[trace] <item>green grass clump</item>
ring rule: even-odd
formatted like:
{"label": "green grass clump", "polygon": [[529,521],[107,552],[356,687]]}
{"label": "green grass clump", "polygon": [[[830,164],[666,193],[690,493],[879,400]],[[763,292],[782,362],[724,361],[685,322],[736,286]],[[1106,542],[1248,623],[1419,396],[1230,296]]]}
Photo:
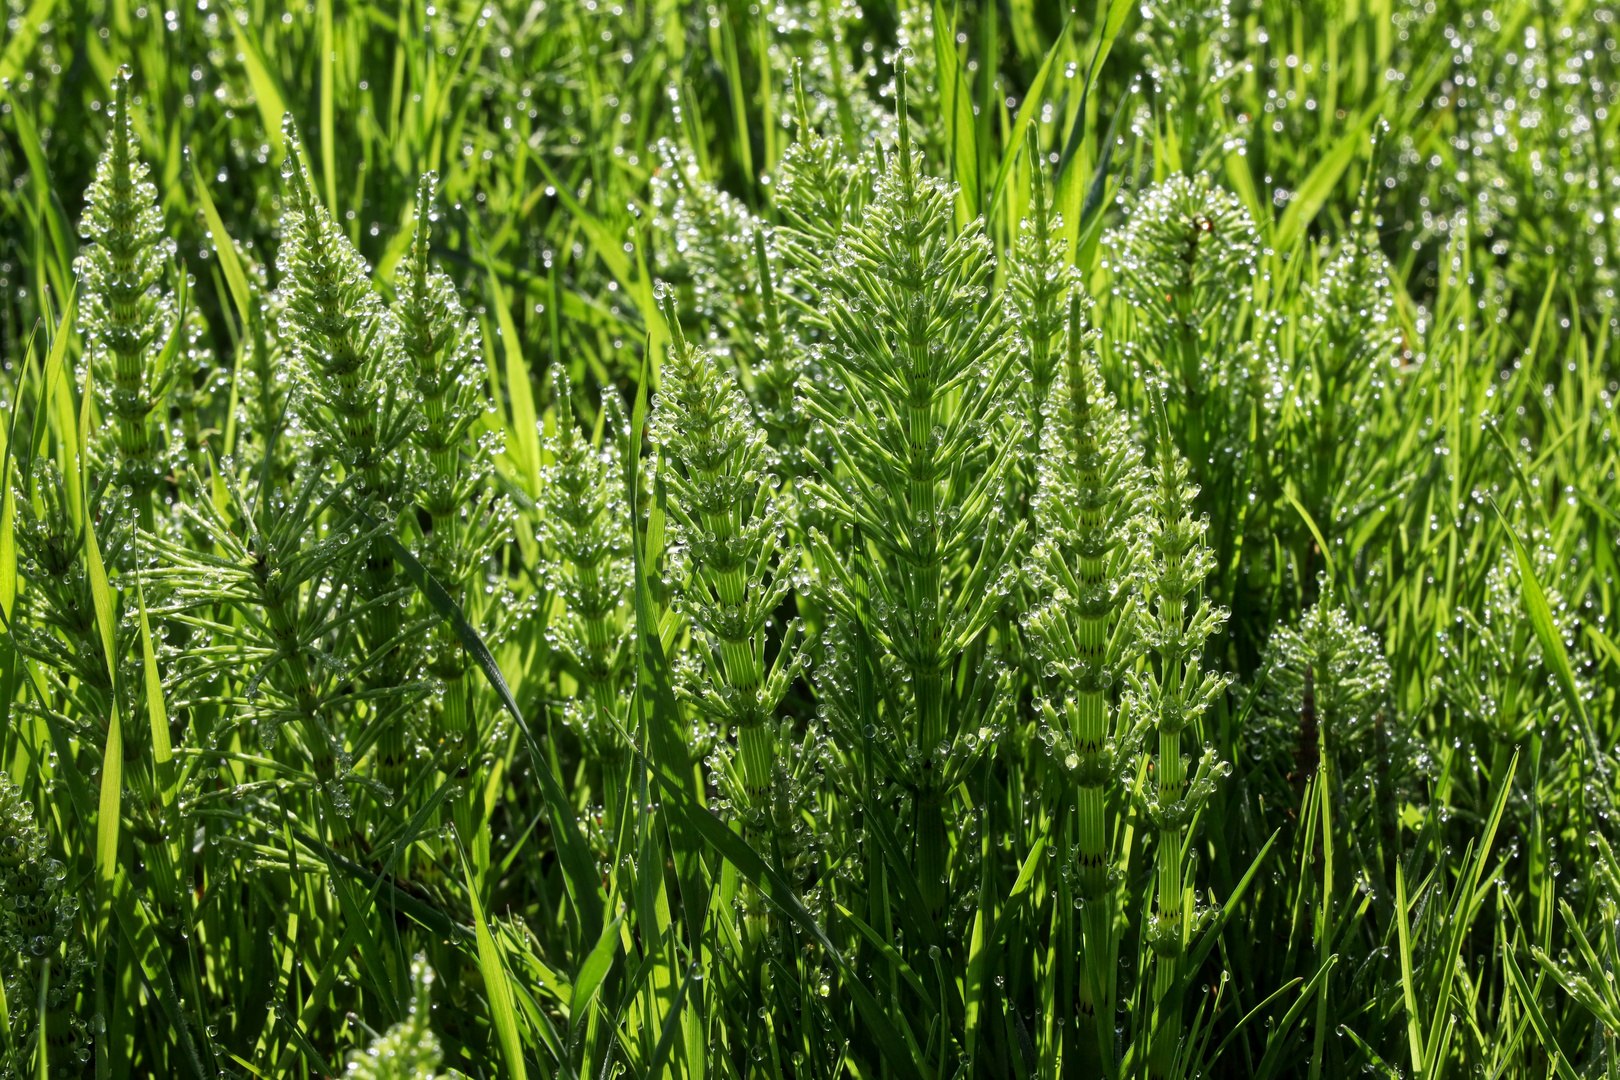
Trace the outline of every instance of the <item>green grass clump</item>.
{"label": "green grass clump", "polygon": [[0,53],[0,1078],[812,1078],[1600,1077],[1620,1071],[1617,566],[1616,35],[1610,6],[1391,0],[1054,5],[988,2],[308,4],[40,0],[12,5]]}

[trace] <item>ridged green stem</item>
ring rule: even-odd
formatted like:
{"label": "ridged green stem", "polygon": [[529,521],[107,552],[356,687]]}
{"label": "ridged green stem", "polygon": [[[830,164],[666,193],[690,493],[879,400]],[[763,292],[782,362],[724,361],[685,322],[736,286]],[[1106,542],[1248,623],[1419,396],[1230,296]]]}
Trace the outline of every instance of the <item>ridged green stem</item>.
{"label": "ridged green stem", "polygon": [[[462,509],[462,447],[449,397],[456,375],[446,356],[457,330],[459,306],[435,294],[430,262],[430,220],[438,176],[428,171],[419,182],[407,288],[399,310],[404,350],[412,367],[424,422],[414,438],[428,460],[432,478],[425,484],[420,503],[429,515],[430,531],[424,546],[428,565],[458,605],[465,602],[466,588],[459,556]],[[432,743],[443,756],[445,768],[453,773],[464,768],[471,745],[467,704],[466,660],[458,639],[448,623],[439,623],[429,669],[444,687]]]}
{"label": "ridged green stem", "polygon": [[[905,410],[909,474],[909,513],[913,525],[911,571],[904,601],[914,618],[916,664],[911,672],[915,717],[915,748],[925,773],[917,797],[916,869],[924,902],[936,921],[944,911],[950,842],[944,814],[939,812],[938,770],[943,766],[935,751],[945,737],[944,682],[940,613],[942,609],[939,516],[934,431],[937,388],[930,351],[930,317],[926,306],[913,297],[902,332],[909,394]],[[916,205],[916,177],[909,131],[904,72],[897,77],[902,210],[907,224],[902,239],[906,264],[902,288],[917,295],[925,286],[929,271],[923,262]]]}
{"label": "ridged green stem", "polygon": [[1082,781],[1075,790],[1078,889],[1085,902],[1081,917],[1084,967],[1079,993],[1082,1014],[1090,1013],[1096,1025],[1098,1064],[1110,1070],[1112,1059],[1113,906],[1109,880],[1105,776],[1102,754],[1109,733],[1110,707],[1107,690],[1098,683],[1106,658],[1112,604],[1104,604],[1111,540],[1105,533],[1108,507],[1092,405],[1087,391],[1089,375],[1082,362],[1083,325],[1079,294],[1071,294],[1066,372],[1079,504],[1077,518],[1081,543],[1074,574],[1086,597],[1075,620],[1075,659],[1081,662],[1090,680],[1067,701],[1070,729],[1082,766]]}
{"label": "ridged green stem", "polygon": [[621,636],[617,618],[621,600],[615,576],[615,515],[628,511],[617,504],[614,471],[583,437],[573,414],[566,373],[554,365],[554,401],[556,405],[556,441],[552,448],[555,465],[548,469],[549,482],[542,491],[552,541],[572,584],[566,590],[573,629],[571,646],[578,668],[575,673],[587,721],[582,733],[588,758],[599,767],[605,830],[610,837],[616,830],[624,795],[619,774],[624,763],[623,748],[611,719],[619,716],[621,706],[616,658]]}
{"label": "ridged green stem", "polygon": [[[744,448],[731,444],[739,434],[724,410],[724,395],[712,396],[713,385],[705,382],[708,360],[694,353],[680,334],[672,300],[666,309],[666,320],[677,332],[665,379],[665,391],[677,402],[687,399],[676,455],[686,462],[692,492],[733,491],[727,506],[712,496],[698,495],[697,522],[705,534],[701,557],[694,555],[698,577],[708,583],[721,607],[734,611],[743,610],[764,583],[750,579],[749,568],[737,552],[737,542],[749,526],[743,492],[732,487]],[[739,619],[723,619],[718,630],[719,670],[711,674],[750,706],[736,719],[739,769],[749,810],[756,816],[767,811],[773,764],[778,752],[772,720],[758,706],[759,691],[765,676],[763,649],[756,628]],[[752,948],[764,941],[770,921],[763,897],[750,882],[743,887],[742,898],[746,939]],[[769,830],[745,824],[744,837],[758,848],[770,842]],[[757,250],[763,267],[763,247]]]}
{"label": "ridged green stem", "polygon": [[[1158,752],[1154,762],[1158,806],[1169,808],[1180,800],[1186,785],[1185,764],[1180,751],[1188,663],[1197,659],[1189,656],[1183,640],[1186,621],[1185,567],[1188,542],[1179,496],[1165,506],[1166,530],[1175,533],[1161,548],[1165,562],[1157,601],[1161,638],[1161,705],[1158,720]],[[1178,994],[1183,921],[1182,826],[1171,823],[1158,829],[1156,880],[1158,897],[1154,920],[1158,941],[1153,990],[1158,1019],[1149,1056],[1149,1075],[1155,1078],[1170,1077],[1180,1037],[1181,1002]],[[1167,445],[1160,453],[1172,453]]]}
{"label": "ridged green stem", "polygon": [[112,410],[117,424],[116,440],[134,496],[140,527],[149,531],[153,528],[152,486],[155,481],[154,449],[147,422],[154,403],[147,400],[146,355],[155,331],[141,305],[147,287],[137,257],[157,239],[139,234],[142,207],[137,203],[130,150],[128,111],[129,79],[122,75],[117,78],[112,143],[112,198],[107,210],[113,228],[102,241],[110,266],[104,301],[108,321],[103,331],[113,362]]}

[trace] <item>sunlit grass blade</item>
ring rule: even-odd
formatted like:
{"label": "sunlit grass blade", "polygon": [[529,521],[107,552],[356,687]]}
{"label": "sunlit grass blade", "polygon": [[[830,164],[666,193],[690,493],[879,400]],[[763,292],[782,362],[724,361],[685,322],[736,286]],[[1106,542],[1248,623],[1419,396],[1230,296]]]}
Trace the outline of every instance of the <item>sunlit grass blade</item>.
{"label": "sunlit grass blade", "polygon": [[491,304],[494,309],[505,359],[505,385],[511,404],[510,430],[516,442],[524,476],[531,496],[539,495],[541,456],[537,413],[533,396],[533,385],[529,366],[524,355],[521,341],[498,278],[490,266],[488,270]]}
{"label": "sunlit grass blade", "polygon": [[1272,241],[1273,248],[1281,254],[1292,251],[1296,242],[1327,201],[1329,195],[1359,151],[1364,149],[1368,130],[1377,114],[1369,109],[1359,117],[1315,166],[1292,198],[1277,225]]}
{"label": "sunlit grass blade", "polygon": [[570,1025],[573,1030],[573,1040],[577,1039],[589,1015],[597,994],[620,950],[620,927],[624,918],[622,912],[604,926],[602,934],[584,959],[574,977],[569,1007]]}
{"label": "sunlit grass blade", "polygon": [[[980,154],[971,88],[956,47],[956,21],[948,17],[941,0],[933,0],[935,60],[941,84],[939,88],[941,110],[946,127],[952,178],[960,188],[958,224],[964,225],[982,213],[980,173]],[[1008,158],[1016,157],[1017,145],[1008,145]]]}
{"label": "sunlit grass blade", "polygon": [[1401,984],[1409,1047],[1414,1077],[1423,1078],[1425,1044],[1414,982],[1411,937],[1404,868],[1397,862],[1395,916],[1397,929]]}
{"label": "sunlit grass blade", "polygon": [[477,958],[492,1021],[506,1066],[507,1074],[513,1080],[526,1080],[527,1070],[506,968],[484,916],[478,890],[470,867],[463,854],[463,870],[477,938]]}
{"label": "sunlit grass blade", "polygon": [[1517,1004],[1523,1009],[1537,1037],[1549,1055],[1551,1067],[1562,1080],[1577,1080],[1577,1075],[1571,1067],[1554,1031],[1548,1021],[1537,996],[1540,980],[1534,989],[1530,986],[1512,954],[1511,945],[1503,949],[1502,957],[1507,978]]}
{"label": "sunlit grass blade", "polygon": [[56,6],[56,0],[34,0],[17,25],[10,27],[12,34],[0,56],[0,90],[0,96],[7,95],[33,53],[41,28],[50,18]]}
{"label": "sunlit grass blade", "polygon": [[1014,123],[1006,139],[1001,161],[997,169],[987,206],[993,209],[1000,209],[1007,182],[1019,157],[1025,150],[1027,131],[1038,114],[1052,67],[1069,34],[1069,24],[1066,18],[1064,24],[1059,31],[1035,75],[1031,80],[1024,98],[1020,104]]}
{"label": "sunlit grass blade", "polygon": [[539,746],[521,712],[491,652],[455,602],[407,547],[389,534],[384,538],[392,555],[441,618],[450,623],[463,647],[479,666],[503,706],[519,724],[531,754],[532,767],[539,778],[554,822],[554,830],[571,896],[580,914],[581,928],[590,940],[600,933],[602,900],[592,857],[583,842],[572,805],[549,769],[549,760]]}
{"label": "sunlit grass blade", "polygon": [[278,160],[285,155],[285,142],[283,132],[283,118],[287,112],[283,96],[265,61],[248,20],[239,16],[233,20],[237,25],[233,29],[236,44],[240,50],[241,62],[248,76],[263,124],[263,132],[270,145],[273,158]]}
{"label": "sunlit grass blade", "polygon": [[1584,729],[1588,726],[1585,706],[1575,681],[1574,673],[1564,641],[1555,624],[1546,594],[1540,583],[1531,555],[1494,502],[1493,508],[1514,553],[1520,578],[1522,602],[1526,616],[1542,649],[1543,655],[1573,717]]}

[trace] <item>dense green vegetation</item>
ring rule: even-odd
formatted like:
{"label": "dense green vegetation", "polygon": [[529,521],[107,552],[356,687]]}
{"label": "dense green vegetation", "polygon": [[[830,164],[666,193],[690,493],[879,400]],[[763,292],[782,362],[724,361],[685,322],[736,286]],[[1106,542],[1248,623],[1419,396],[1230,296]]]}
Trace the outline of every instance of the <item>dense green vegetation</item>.
{"label": "dense green vegetation", "polygon": [[0,47],[0,1077],[598,1078],[1591,1077],[1620,1075],[1617,580],[1616,295],[1620,48],[1613,9],[1576,0],[1224,0],[1062,5],[1022,0],[801,0],[265,3],[13,0]]}

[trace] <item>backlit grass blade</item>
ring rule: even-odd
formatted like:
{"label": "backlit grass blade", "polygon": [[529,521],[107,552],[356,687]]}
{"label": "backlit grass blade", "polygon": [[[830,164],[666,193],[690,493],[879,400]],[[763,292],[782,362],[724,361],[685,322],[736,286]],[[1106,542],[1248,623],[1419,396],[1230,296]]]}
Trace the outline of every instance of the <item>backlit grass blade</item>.
{"label": "backlit grass blade", "polygon": [[1398,933],[1398,946],[1404,1010],[1406,1014],[1408,1040],[1414,1078],[1424,1077],[1424,1055],[1425,1047],[1413,975],[1413,964],[1404,869],[1397,860],[1395,917]]}
{"label": "backlit grass blade", "polygon": [[1367,130],[1377,115],[1370,108],[1347,130],[1311,171],[1292,198],[1278,223],[1272,242],[1275,252],[1284,253],[1291,251],[1305,228],[1315,218],[1350,163],[1364,146]]}
{"label": "backlit grass blade", "polygon": [[385,545],[440,617],[450,623],[462,645],[482,671],[503,706],[519,725],[531,755],[531,766],[539,780],[553,820],[553,832],[571,895],[580,913],[582,930],[590,941],[600,934],[602,902],[595,862],[585,844],[571,803],[549,768],[549,758],[544,754],[516,703],[496,661],[475,629],[468,623],[459,606],[410,551],[391,533],[382,533]]}
{"label": "backlit grass blade", "polygon": [[[754,126],[750,123],[746,103],[746,92],[736,40],[731,21],[723,8],[720,17],[710,20],[711,41],[718,40],[718,58],[721,62],[732,109],[732,119],[736,157],[750,186],[757,180],[757,171],[754,164],[750,136]],[[768,58],[761,56],[759,62],[766,63]]]}
{"label": "backlit grass blade", "polygon": [[496,317],[505,357],[505,383],[511,406],[511,428],[519,453],[530,495],[537,496],[540,490],[541,456],[537,416],[530,370],[523,353],[522,344],[498,277],[489,263],[486,251],[485,258],[492,306]]}
{"label": "backlit grass blade", "polygon": [[1505,944],[1502,951],[1505,973],[1519,1007],[1523,1009],[1536,1035],[1551,1059],[1551,1066],[1562,1080],[1577,1080],[1577,1075],[1568,1063],[1568,1056],[1563,1052],[1556,1034],[1547,1019],[1537,995],[1540,979],[1537,988],[1532,988],[1519,967],[1512,953],[1511,945]]}
{"label": "backlit grass blade", "polygon": [[[87,504],[83,509],[84,531],[84,553],[86,561],[86,571],[92,594],[97,628],[99,633],[110,684],[116,685],[118,657],[116,647],[114,604],[89,508]],[[89,405],[93,397],[93,384],[92,365],[86,364],[84,376],[81,423],[87,432]],[[85,449],[81,442],[81,455]]]}
{"label": "backlit grass blade", "polygon": [[[8,624],[13,617],[18,589],[16,534],[16,510],[14,480],[16,476],[18,449],[16,443],[17,424],[20,413],[21,381],[19,377],[12,399],[6,424],[4,448],[0,452],[4,462],[0,466],[0,610]],[[33,369],[33,345],[38,327],[30,336],[25,354],[24,371]],[[8,709],[10,704],[9,700],[0,704],[0,709]]]}
{"label": "backlit grass blade", "polygon": [[11,87],[16,83],[24,67],[33,57],[40,29],[50,18],[56,5],[56,0],[34,0],[17,25],[11,27],[12,34],[0,56],[0,99],[10,95]]}
{"label": "backlit grass blade", "polygon": [[283,118],[287,112],[282,95],[261,53],[260,47],[247,20],[239,16],[231,21],[235,24],[233,31],[241,62],[247,74],[263,123],[264,135],[270,145],[273,158],[278,160],[285,155],[285,139],[283,131]]}
{"label": "backlit grass blade", "polygon": [[193,157],[191,167],[195,189],[222,273],[228,286],[244,335],[251,320],[251,296],[246,276],[233,241],[228,232],[210,192],[210,186]]}
{"label": "backlit grass blade", "polygon": [[[61,774],[65,778],[71,806],[80,822],[88,823],[94,820],[93,803],[85,778],[71,754],[72,747],[61,725],[47,724],[51,744],[58,755]],[[48,700],[50,691],[45,684],[38,665],[31,660],[19,657],[16,667],[27,676],[25,685],[36,706]],[[9,645],[16,656],[17,652],[16,627],[0,608],[0,619],[4,624]]]}
{"label": "backlit grass blade", "polygon": [[[95,863],[97,906],[93,940],[102,964],[110,954],[115,918],[114,914],[115,892],[121,877],[118,855],[122,807],[124,754],[122,728],[117,696],[116,660],[113,653],[110,595],[95,539],[93,524],[86,513],[84,529],[88,570],[107,655],[110,676],[106,739],[102,747],[100,785],[95,830]],[[104,1000],[102,992],[96,994],[98,1005]]]}
{"label": "backlit grass blade", "polygon": [[990,197],[986,204],[990,208],[1000,207],[1006,185],[1020,154],[1024,152],[1027,131],[1043,104],[1046,85],[1052,66],[1069,34],[1069,21],[1067,17],[1063,25],[1033,78],[1020,105],[1012,128],[1007,137],[1001,163],[997,170]]}
{"label": "backlit grass blade", "polygon": [[[185,340],[185,325],[191,291],[188,278],[183,278],[175,291],[176,317],[168,339],[154,360],[152,368],[155,385],[160,386],[171,385],[171,379],[165,379],[165,374],[174,362]],[[83,430],[88,434],[89,424],[81,424]]]}
{"label": "backlit grass blade", "polygon": [[[983,210],[979,169],[980,157],[971,88],[956,49],[956,20],[949,18],[941,0],[934,0],[934,38],[936,68],[940,82],[938,92],[947,133],[952,178],[960,188],[958,224],[963,225],[977,217]],[[1016,154],[1014,145],[1008,152],[1009,159]]]}
{"label": "backlit grass blade", "polygon": [[[1589,625],[1585,628],[1587,638],[1593,643],[1597,650],[1606,656],[1613,665],[1620,669],[1620,647],[1609,637],[1593,626]],[[3,536],[0,536],[0,542],[3,542]]]}
{"label": "backlit grass blade", "polygon": [[1036,840],[1020,867],[1020,871],[997,916],[990,931],[978,944],[969,961],[967,983],[969,987],[985,987],[999,955],[1003,942],[1016,917],[1014,913],[1033,883],[1040,864],[1040,858],[1047,848],[1045,837]]}
{"label": "backlit grass blade", "polygon": [[648,1062],[645,1075],[651,1080],[655,1080],[661,1075],[661,1071],[674,1046],[682,1017],[686,1015],[685,1007],[694,985],[698,981],[699,967],[694,964],[689,968],[672,1005],[663,1022],[658,1041]]}
{"label": "backlit grass blade", "polygon": [[776,94],[774,83],[775,74],[769,59],[770,26],[764,11],[756,12],[750,21],[755,56],[760,58],[757,63],[759,80],[757,93],[761,106],[761,130],[764,137],[762,170],[768,174],[774,172],[780,158],[782,133],[778,125]]}
{"label": "backlit grass blade", "polygon": [[67,275],[71,273],[73,233],[57,201],[50,197],[49,170],[34,118],[26,107],[13,108],[12,114],[17,131],[38,195],[44,235],[51,243],[50,258],[45,270],[51,282],[59,292],[68,287]]}
{"label": "backlit grass blade", "polygon": [[[1128,99],[1122,98],[1116,107],[1090,184],[1081,200],[1078,180],[1059,184],[1058,200],[1063,211],[1065,236],[1072,239],[1070,250],[1073,264],[1087,272],[1094,264],[1098,242],[1102,234],[1102,208],[1106,205],[1113,166],[1113,157],[1119,130]],[[1071,218],[1076,223],[1071,227],[1068,223]]]}
{"label": "backlit grass blade", "polygon": [[[1107,0],[1106,16],[1101,22],[1096,35],[1096,45],[1086,68],[1085,79],[1081,87],[1080,98],[1070,129],[1064,139],[1056,174],[1057,205],[1064,208],[1067,236],[1077,236],[1080,223],[1077,215],[1071,215],[1069,207],[1080,205],[1083,165],[1078,162],[1090,160],[1084,146],[1088,133],[1087,103],[1096,85],[1098,73],[1107,59],[1128,15],[1133,7],[1129,0]],[[1111,152],[1113,140],[1111,135],[1104,152]]]}
{"label": "backlit grass blade", "polygon": [[620,927],[624,919],[621,913],[605,926],[600,937],[584,960],[574,978],[569,1008],[570,1024],[576,1035],[582,1030],[596,995],[620,950]]}
{"label": "backlit grass blade", "polygon": [[[98,938],[104,942],[110,921],[111,892],[118,867],[117,857],[121,814],[123,755],[122,734],[116,691],[118,684],[114,604],[89,508],[82,508],[85,565],[95,611],[95,620],[104,654],[110,689],[107,733],[102,755],[100,792],[97,819],[96,846],[97,878],[103,899]],[[81,431],[87,432],[89,424],[89,407],[93,397],[93,365],[86,364],[83,385]],[[81,461],[84,450],[81,442]]]}
{"label": "backlit grass blade", "polygon": [[1549,602],[1536,574],[1533,558],[1493,501],[1492,506],[1514,552],[1521,583],[1521,599],[1526,616],[1542,649],[1543,658],[1571,711],[1572,717],[1579,722],[1583,731],[1588,727],[1586,708],[1577,687],[1568,651],[1553,619]]}
{"label": "backlit grass blade", "polygon": [[627,288],[633,283],[632,263],[622,246],[622,241],[609,222],[590,211],[576,196],[552,168],[552,164],[536,156],[536,161],[551,186],[557,193],[557,197],[590,241],[594,251],[621,285]]}
{"label": "backlit grass blade", "polygon": [[462,861],[468,897],[477,937],[477,957],[493,1024],[506,1066],[506,1075],[513,1080],[526,1080],[526,1063],[523,1056],[516,1015],[505,966],[484,916],[471,868],[463,855]]}
{"label": "backlit grass blade", "polygon": [[1329,583],[1338,581],[1331,549],[1313,517],[1299,500],[1293,483],[1289,480],[1284,489],[1284,497],[1300,517],[1317,544],[1319,552],[1326,563]]}
{"label": "backlit grass blade", "polygon": [[57,327],[47,359],[44,380],[47,399],[47,409],[36,410],[36,451],[44,451],[43,426],[47,414],[55,425],[58,442],[58,466],[61,471],[70,512],[77,526],[83,524],[83,497],[80,468],[81,444],[72,401],[71,378],[67,372],[65,356],[75,308],[74,297],[71,293],[64,304],[62,318]]}
{"label": "backlit grass blade", "polygon": [[[191,162],[195,190],[212,240],[217,259],[237,312],[241,334],[240,343],[232,360],[230,381],[220,459],[234,458],[242,356],[246,350],[252,329],[252,297],[234,242],[225,227],[203,177],[193,158]],[[222,512],[228,501],[224,481],[215,468],[211,477],[215,506]]]}
{"label": "backlit grass blade", "polygon": [[[44,363],[35,380],[36,394],[32,433],[29,444],[29,497],[37,512],[39,507],[36,475],[38,463],[46,457],[49,444],[50,424],[55,412],[55,384],[61,380],[67,340],[58,330],[68,328],[70,324],[65,317],[61,326],[56,332],[47,324],[47,338],[49,345]],[[74,297],[70,294],[65,304],[65,314],[74,308]]]}
{"label": "backlit grass blade", "polygon": [[326,203],[335,217],[340,213],[337,192],[336,130],[336,113],[334,100],[336,55],[333,28],[332,0],[320,0],[317,9],[317,19],[319,27],[319,89],[322,167]]}

